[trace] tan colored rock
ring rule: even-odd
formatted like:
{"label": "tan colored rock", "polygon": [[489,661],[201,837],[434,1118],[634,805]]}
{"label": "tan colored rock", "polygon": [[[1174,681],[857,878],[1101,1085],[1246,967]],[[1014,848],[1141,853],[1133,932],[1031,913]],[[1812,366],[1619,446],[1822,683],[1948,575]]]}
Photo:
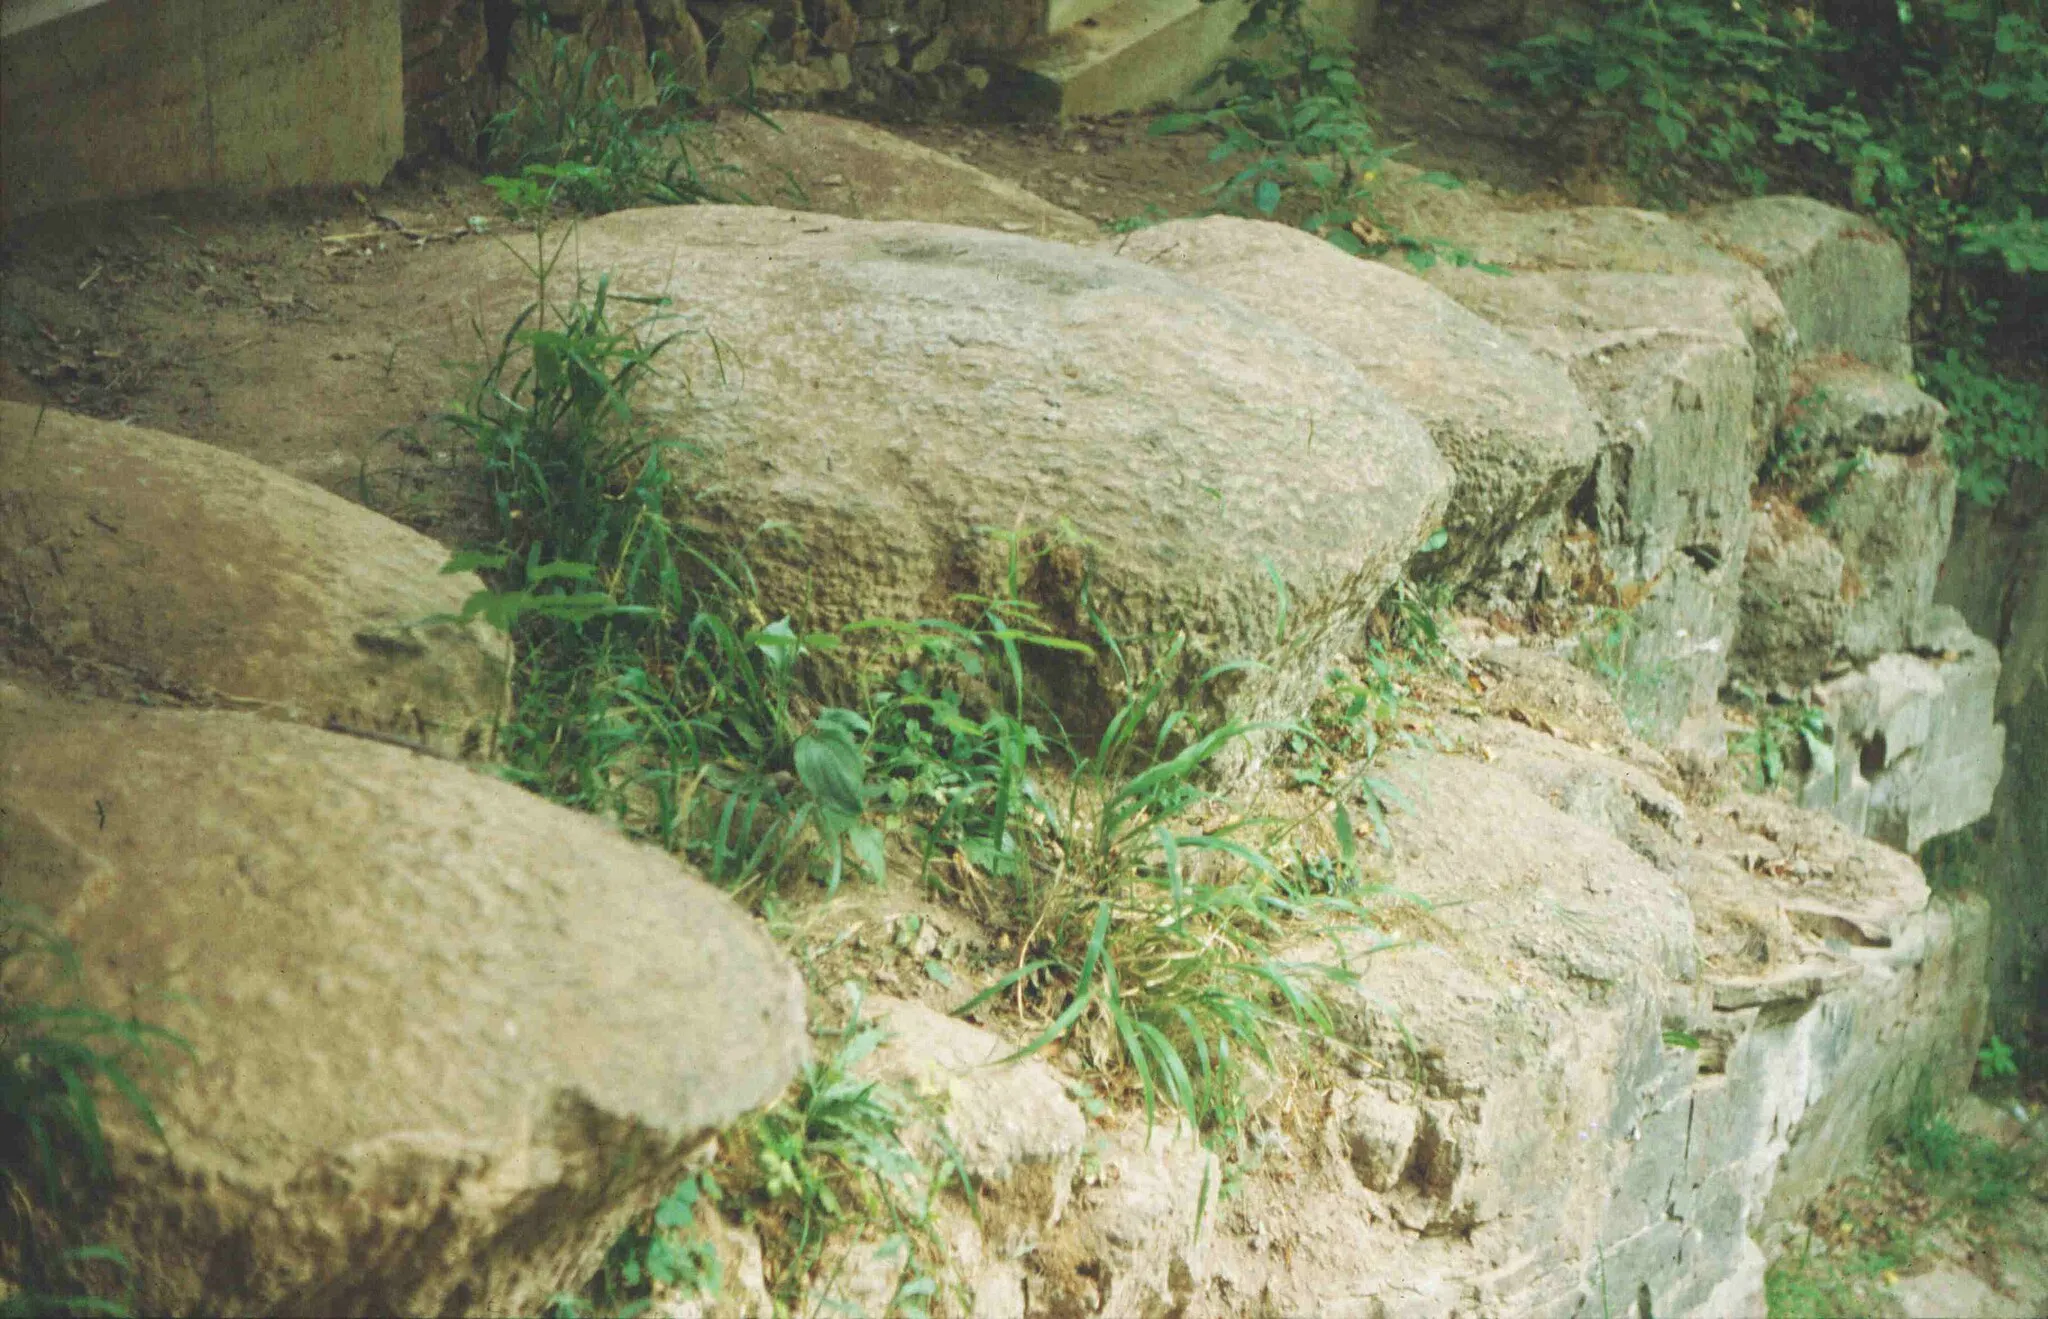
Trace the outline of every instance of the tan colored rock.
{"label": "tan colored rock", "polygon": [[1795,372],[1792,398],[1780,429],[1781,442],[1794,438],[1787,433],[1797,430],[1796,444],[1822,453],[1852,457],[1865,447],[1885,452],[1909,454],[1925,451],[1938,437],[1947,414],[1944,406],[1921,390],[1910,380],[1841,356],[1803,362]]}
{"label": "tan colored rock", "polygon": [[1861,456],[1815,500],[1815,518],[1842,552],[1848,586],[1841,644],[1848,656],[1859,663],[1910,646],[1915,630],[1929,615],[1953,525],[1957,482],[1956,473],[1939,447],[1917,454],[1875,453]]}
{"label": "tan colored rock", "polygon": [[1105,248],[1229,295],[1331,347],[1418,419],[1457,473],[1445,523],[1450,542],[1426,567],[1454,578],[1495,577],[1530,564],[1560,529],[1565,505],[1585,481],[1601,445],[1597,427],[1564,369],[1409,273],[1352,257],[1296,227],[1216,216],[1201,221],[1175,221],[1103,242]]}
{"label": "tan colored rock", "polygon": [[[866,619],[954,614],[957,594],[1010,591],[1007,535],[1028,537],[1014,586],[1055,630],[1098,644],[1097,617],[1141,664],[1185,633],[1181,694],[1212,664],[1251,656],[1268,667],[1203,688],[1203,700],[1248,719],[1298,713],[1442,512],[1450,473],[1419,424],[1327,347],[1216,294],[1111,255],[1015,236],[938,225],[867,223],[757,208],[691,207],[620,212],[580,226],[580,258],[586,271],[609,271],[615,289],[672,294],[701,310],[718,349],[702,339],[678,344],[672,365],[690,380],[655,379],[639,401],[644,416],[701,446],[674,461],[727,529],[750,537],[762,608],[832,630]],[[1100,647],[1092,658],[1032,654],[1069,729],[1100,727],[1120,695],[1123,671]],[[484,281],[478,315],[505,324],[531,291],[513,257],[478,246],[470,256]]]}
{"label": "tan colored rock", "polygon": [[[1760,414],[1774,421],[1783,395],[1773,382],[1789,372],[1788,326],[1767,289],[1743,280],[1630,273],[1528,273],[1502,279],[1466,269],[1434,273],[1431,280],[1473,311],[1519,334],[1538,352],[1563,364],[1601,422],[1605,444],[1585,509],[1600,537],[1601,560],[1612,581],[1638,597],[1629,665],[1632,684],[1624,708],[1639,731],[1656,741],[1672,738],[1686,723],[1718,720],[1718,698],[1739,615],[1741,573],[1749,535],[1750,487],[1770,432],[1758,426]],[[1758,342],[1775,345],[1768,361],[1758,357]]]}
{"label": "tan colored rock", "polygon": [[0,595],[15,603],[0,628],[23,661],[87,661],[124,670],[145,687],[186,691],[301,720],[392,734],[452,753],[486,752],[509,699],[510,642],[481,622],[426,624],[429,616],[457,613],[481,584],[473,574],[443,575],[447,549],[368,510],[222,449],[162,433],[0,402]]}
{"label": "tan colored rock", "polygon": [[[801,981],[752,920],[664,853],[628,843],[602,823],[444,761],[353,738],[227,712],[150,710],[34,700],[16,689],[0,703],[0,828],[7,840],[6,896],[42,909],[79,950],[88,999],[181,1033],[194,1050],[149,1080],[169,1141],[159,1145],[121,1108],[104,1106],[117,1186],[79,1238],[118,1246],[133,1264],[144,1312],[289,1314],[536,1313],[556,1291],[578,1287],[621,1228],[671,1189],[706,1136],[781,1091],[806,1056]],[[10,960],[8,993],[36,993],[35,967]]]}
{"label": "tan colored rock", "polygon": [[742,168],[743,188],[755,201],[861,219],[925,221],[999,230],[1077,243],[1097,238],[1100,228],[1088,219],[955,158],[866,123],[803,111],[776,111],[773,127],[750,116],[729,118],[718,125],[717,138],[721,158]]}
{"label": "tan colored rock", "polygon": [[1093,1169],[1077,1193],[1072,1224],[1025,1260],[1032,1314],[1162,1315],[1186,1311],[1207,1286],[1208,1258],[1222,1204],[1222,1165],[1185,1124],[1162,1123],[1148,1131],[1142,1119],[1111,1127],[1102,1133]]}
{"label": "tan colored rock", "polygon": [[862,1063],[861,1072],[929,1103],[946,1143],[927,1142],[926,1157],[955,1151],[981,1195],[982,1230],[1003,1253],[1026,1247],[1057,1222],[1066,1207],[1088,1129],[1081,1113],[1052,1069],[1040,1058],[1003,1062],[1015,1048],[993,1033],[912,1002],[877,996],[867,1000],[867,1009],[890,1038]]}
{"label": "tan colored rock", "polygon": [[1398,1103],[1379,1093],[1368,1091],[1358,1097],[1346,1119],[1342,1135],[1350,1160],[1366,1189],[1384,1193],[1392,1191],[1408,1171],[1422,1121],[1415,1107]]}

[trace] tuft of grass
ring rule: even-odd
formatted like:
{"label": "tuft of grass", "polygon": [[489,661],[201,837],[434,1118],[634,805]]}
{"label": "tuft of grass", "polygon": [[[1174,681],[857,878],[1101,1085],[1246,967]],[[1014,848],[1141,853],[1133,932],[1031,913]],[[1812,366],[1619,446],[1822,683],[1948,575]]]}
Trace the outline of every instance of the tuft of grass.
{"label": "tuft of grass", "polygon": [[0,1300],[0,1315],[90,1314],[127,1315],[133,1280],[128,1260],[112,1246],[69,1243],[64,1223],[82,1216],[107,1193],[111,1179],[101,1109],[109,1095],[132,1111],[159,1140],[164,1130],[138,1077],[170,1051],[191,1054],[190,1044],[171,1031],[91,1005],[79,990],[80,966],[75,949],[38,914],[19,903],[0,898],[0,971],[41,963],[49,997],[11,998],[0,1006],[0,1150],[0,1225],[21,1268],[20,1289]]}
{"label": "tuft of grass", "polygon": [[1326,1035],[1332,1027],[1324,987],[1353,978],[1341,961],[1294,961],[1279,951],[1291,940],[1368,922],[1367,893],[1358,873],[1355,837],[1344,804],[1335,807],[1342,866],[1318,883],[1306,866],[1282,859],[1309,817],[1279,818],[1250,813],[1203,787],[1205,770],[1255,728],[1234,722],[1201,729],[1184,710],[1165,708],[1182,648],[1177,638],[1154,670],[1141,676],[1094,746],[1075,756],[1057,791],[1035,793],[1037,831],[1026,863],[1001,882],[966,873],[988,921],[1014,938],[1016,965],[961,1008],[963,1013],[1007,1003],[1036,1025],[1019,1057],[1062,1041],[1107,1081],[1135,1088],[1151,1120],[1163,1104],[1185,1112],[1212,1140],[1234,1140],[1243,1116],[1244,1065],[1253,1058],[1274,1066],[1273,1038],[1299,1030]]}
{"label": "tuft of grass", "polygon": [[727,184],[735,169],[710,163],[701,89],[681,81],[673,64],[657,54],[647,66],[651,92],[643,98],[621,69],[633,56],[617,50],[579,49],[577,41],[551,30],[545,11],[530,9],[525,17],[525,46],[538,52],[531,67],[513,80],[511,104],[485,126],[486,158],[493,163],[555,186],[560,199],[585,214],[600,214],[637,205],[673,205],[712,201],[746,201],[745,197]]}

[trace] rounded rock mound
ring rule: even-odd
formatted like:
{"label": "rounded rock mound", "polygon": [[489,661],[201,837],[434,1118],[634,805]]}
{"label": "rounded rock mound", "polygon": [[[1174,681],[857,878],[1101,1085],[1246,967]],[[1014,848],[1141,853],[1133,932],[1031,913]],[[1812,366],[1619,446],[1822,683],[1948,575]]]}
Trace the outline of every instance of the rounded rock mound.
{"label": "rounded rock mound", "polygon": [[0,617],[0,656],[32,668],[88,666],[121,674],[121,685],[403,737],[454,754],[488,753],[509,698],[510,642],[483,624],[430,621],[457,612],[482,583],[472,574],[443,574],[447,549],[387,518],[226,450],[178,436],[0,402],[0,593],[10,601],[10,617]]}
{"label": "rounded rock mound", "polygon": [[114,1244],[133,1263],[143,1312],[279,1314],[538,1313],[554,1293],[579,1286],[624,1225],[670,1190],[705,1137],[782,1090],[807,1056],[800,978],[744,913],[664,853],[627,842],[605,824],[433,756],[233,712],[152,710],[41,700],[0,684],[0,821],[8,900],[40,910],[79,954],[80,983],[59,984],[43,959],[11,958],[3,988],[23,1001],[63,1002],[74,988],[97,1008],[177,1032],[191,1051],[159,1050],[160,1071],[142,1071],[165,1132],[162,1142],[111,1097],[101,1104],[115,1184],[78,1239]]}
{"label": "rounded rock mound", "polygon": [[[754,208],[697,207],[625,211],[581,225],[574,249],[588,280],[605,271],[618,291],[670,297],[708,330],[679,354],[689,370],[648,387],[640,401],[661,430],[695,448],[675,450],[704,506],[736,535],[747,536],[764,609],[828,630],[866,619],[951,616],[963,595],[1017,596],[1035,605],[1047,626],[1091,644],[1108,630],[1140,661],[1183,634],[1187,675],[1228,660],[1263,659],[1264,669],[1217,696],[1230,714],[1251,718],[1298,711],[1444,509],[1451,473],[1418,422],[1325,344],[1195,284],[1110,254],[1010,235],[919,223],[862,222]],[[1060,667],[1046,687],[1069,726],[1101,726],[1125,675],[1100,645],[1094,660]],[[482,249],[464,259],[486,263],[480,322],[506,324],[534,290],[512,255]]]}

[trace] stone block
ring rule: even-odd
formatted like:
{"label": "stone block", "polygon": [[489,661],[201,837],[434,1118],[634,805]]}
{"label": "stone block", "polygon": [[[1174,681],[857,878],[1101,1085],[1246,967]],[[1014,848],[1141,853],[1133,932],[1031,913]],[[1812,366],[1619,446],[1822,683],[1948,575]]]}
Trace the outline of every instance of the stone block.
{"label": "stone block", "polygon": [[1947,410],[1904,376],[1888,373],[1845,357],[1804,362],[1795,371],[1792,396],[1780,433],[1797,428],[1797,443],[1819,452],[1849,457],[1864,449],[1911,455],[1927,449],[1939,435]]}
{"label": "stone block", "polygon": [[111,0],[0,39],[0,156],[8,162],[0,188],[0,221],[73,204],[196,189],[260,192],[310,184],[379,183],[399,157],[404,144],[403,36],[395,0],[212,0],[199,4],[149,0]]}
{"label": "stone block", "polygon": [[1742,614],[1731,664],[1730,676],[1763,694],[1780,687],[1800,691],[1819,680],[1835,660],[1847,611],[1844,595],[1845,562],[1841,551],[1791,503],[1780,500],[1767,502],[1757,510],[1741,583]]}
{"label": "stone block", "polygon": [[1810,501],[1814,518],[1840,550],[1844,560],[1845,609],[1839,649],[1854,662],[1866,662],[1883,653],[1905,649],[1930,608],[1950,538],[1956,498],[1956,474],[1938,448],[1918,454],[1870,453],[1845,461],[1848,471],[1830,480],[1832,488]]}
{"label": "stone block", "polygon": [[1599,429],[1563,367],[1407,272],[1352,257],[1300,229],[1267,222],[1218,217],[1197,221],[1176,221],[1104,241],[1102,247],[1223,293],[1330,346],[1421,421],[1457,474],[1444,524],[1450,541],[1415,570],[1454,581],[1528,585],[1537,558],[1561,531],[1565,505],[1585,481],[1600,448]]}
{"label": "stone block", "polygon": [[1908,316],[1910,301],[1907,263],[1900,245],[1866,219],[1814,199],[1797,196],[1771,196],[1714,207],[1693,222],[1698,231],[1719,248],[1760,270],[1776,292],[1797,330],[1801,354],[1813,358],[1843,352],[1893,376],[1910,373],[1912,362]]}
{"label": "stone block", "polygon": [[1804,805],[1833,813],[1852,829],[1912,853],[1930,838],[1965,827],[1989,812],[2003,765],[2004,729],[1995,720],[2000,667],[1997,649],[1969,632],[1952,610],[1937,609],[1914,639],[1925,653],[1888,652],[1864,668],[1821,685],[1815,694],[1833,726],[1833,774],[1813,773],[1799,791]]}

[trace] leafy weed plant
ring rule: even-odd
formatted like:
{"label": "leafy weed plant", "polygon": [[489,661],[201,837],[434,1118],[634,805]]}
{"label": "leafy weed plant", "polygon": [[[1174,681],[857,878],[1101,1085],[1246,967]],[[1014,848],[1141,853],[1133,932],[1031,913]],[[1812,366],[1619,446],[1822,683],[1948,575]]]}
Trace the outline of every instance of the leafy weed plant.
{"label": "leafy weed plant", "polygon": [[1738,684],[1735,690],[1751,721],[1747,727],[1729,732],[1729,754],[1746,767],[1751,786],[1758,791],[1768,791],[1782,784],[1794,769],[1807,769],[1824,779],[1832,776],[1834,764],[1833,742],[1825,711],[1815,706],[1766,700]]}
{"label": "leafy weed plant", "polygon": [[[1149,130],[1157,136],[1206,130],[1217,138],[1209,160],[1231,166],[1231,173],[1208,189],[1220,211],[1269,219],[1288,214],[1304,229],[1355,255],[1375,255],[1399,249],[1420,270],[1443,260],[1474,265],[1470,254],[1440,241],[1391,230],[1373,199],[1373,188],[1396,151],[1381,145],[1348,44],[1312,31],[1297,10],[1265,22],[1254,15],[1240,35],[1277,41],[1277,54],[1234,56],[1213,76],[1233,93],[1213,109],[1163,115]],[[1450,175],[1429,173],[1421,181],[1445,187],[1460,186]]]}
{"label": "leafy weed plant", "polygon": [[709,162],[700,89],[682,82],[673,64],[657,54],[646,70],[651,91],[642,97],[624,70],[632,56],[619,50],[579,49],[579,42],[550,28],[544,10],[526,13],[524,46],[539,52],[512,83],[512,105],[491,120],[486,129],[487,157],[516,171],[534,170],[559,186],[561,199],[585,214],[600,214],[637,205],[746,200],[726,183],[735,171]]}
{"label": "leafy weed plant", "polygon": [[929,1163],[907,1148],[902,1134],[913,1115],[911,1100],[892,1088],[856,1075],[856,1066],[886,1039],[880,1027],[862,1020],[857,1002],[829,1057],[808,1065],[795,1093],[742,1126],[728,1142],[721,1204],[762,1234],[770,1290],[786,1313],[796,1313],[804,1296],[826,1294],[855,1251],[871,1251],[898,1262],[893,1289],[883,1314],[915,1316],[930,1314],[944,1274],[945,1250],[933,1223],[938,1195],[954,1186],[973,1204],[973,1189],[956,1151],[943,1150]]}
{"label": "leafy weed plant", "polygon": [[1217,1141],[1235,1136],[1243,1114],[1243,1065],[1252,1057],[1273,1065],[1273,1038],[1293,1032],[1327,1033],[1332,1025],[1324,987],[1351,978],[1342,961],[1293,960],[1278,951],[1291,939],[1370,921],[1347,815],[1337,807],[1345,871],[1326,886],[1278,858],[1306,820],[1250,814],[1202,787],[1205,770],[1254,730],[1236,722],[1200,729],[1183,710],[1166,708],[1181,647],[1176,640],[1155,670],[1141,676],[1094,746],[1077,757],[1058,790],[1037,794],[1041,834],[1028,864],[1004,883],[985,884],[980,900],[999,926],[1016,932],[1017,965],[961,1008],[963,1012],[1008,1001],[1043,1023],[1020,1055],[1063,1041],[1109,1080],[1132,1083],[1151,1119],[1162,1105],[1179,1109]]}

